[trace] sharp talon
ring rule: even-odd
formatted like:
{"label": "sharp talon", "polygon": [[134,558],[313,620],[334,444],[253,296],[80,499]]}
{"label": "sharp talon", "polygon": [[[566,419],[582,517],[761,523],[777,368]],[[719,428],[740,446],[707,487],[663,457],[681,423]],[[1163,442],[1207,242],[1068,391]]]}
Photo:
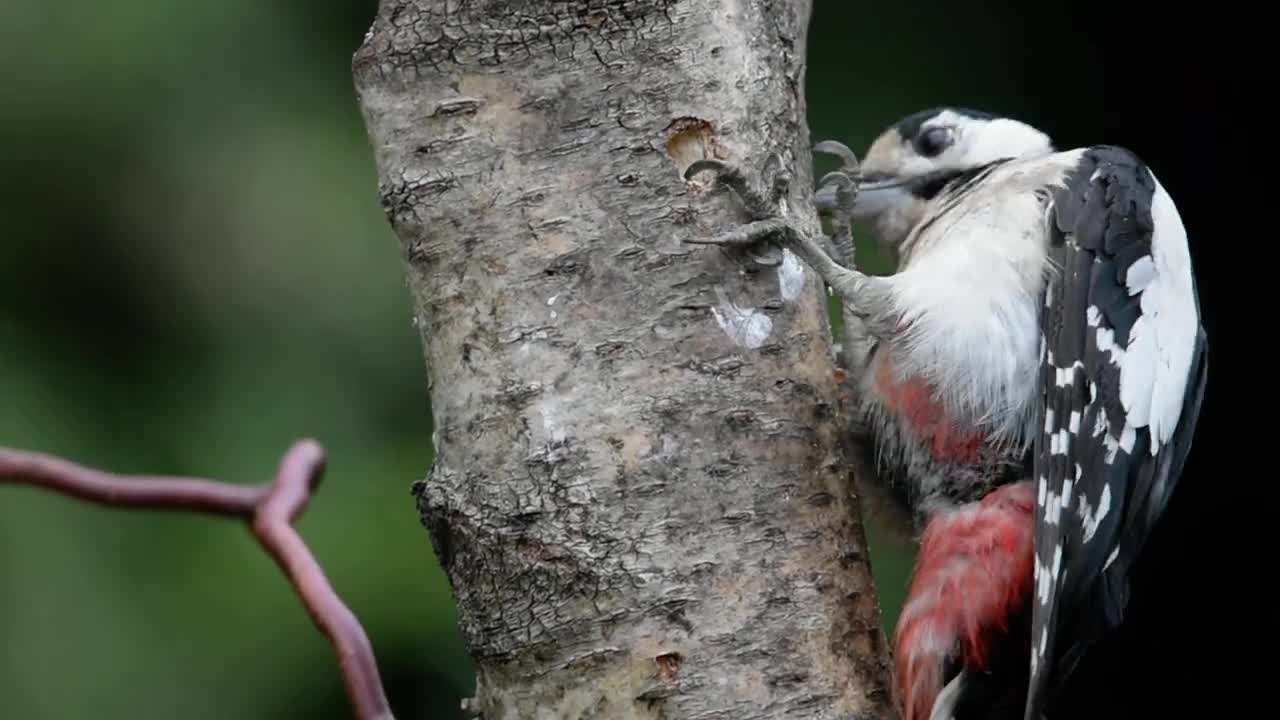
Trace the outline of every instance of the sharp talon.
{"label": "sharp talon", "polygon": [[733,167],[719,160],[703,158],[694,162],[685,170],[684,177],[686,180],[690,180],[697,174],[704,171],[710,171],[720,175],[733,174],[735,171]]}
{"label": "sharp talon", "polygon": [[752,181],[742,169],[736,164],[708,158],[704,158],[691,164],[685,171],[685,177],[687,181],[700,172],[709,171],[715,173],[719,184],[729,187],[741,200],[753,218],[765,218],[771,213],[766,201],[752,185]]}
{"label": "sharp talon", "polygon": [[851,213],[858,193],[857,183],[842,172],[837,171],[824,176],[821,181],[820,186],[814,195],[814,202],[819,212],[828,214],[843,213],[847,215]]}
{"label": "sharp talon", "polygon": [[834,177],[828,176],[824,177],[828,186],[834,186],[836,195],[840,200],[845,209],[851,210],[853,203],[857,196],[860,188],[860,183],[856,180],[849,177],[843,173],[838,173]]}
{"label": "sharp talon", "polygon": [[816,152],[835,156],[841,159],[842,163],[842,170],[846,171],[855,170],[859,167],[859,162],[856,155],[852,150],[842,143],[832,140],[827,140],[819,143],[814,146],[813,151]]}
{"label": "sharp talon", "polygon": [[773,253],[769,255],[763,255],[753,250],[749,253],[753,261],[758,265],[765,267],[779,267],[782,263],[782,256],[780,248],[772,247]]}
{"label": "sharp talon", "polygon": [[855,184],[853,180],[849,175],[842,171],[837,170],[826,174],[819,180],[818,185],[824,185],[833,184],[841,186],[843,188],[852,188]]}
{"label": "sharp talon", "polygon": [[[846,216],[851,213],[859,188],[860,165],[856,156],[846,145],[837,141],[830,140],[821,142],[814,146],[814,151],[840,158],[842,163],[840,169],[826,174],[818,181],[818,188],[814,197],[815,205],[820,213],[842,216]],[[843,234],[843,226],[847,221],[847,217],[840,217],[841,226],[839,234]]]}

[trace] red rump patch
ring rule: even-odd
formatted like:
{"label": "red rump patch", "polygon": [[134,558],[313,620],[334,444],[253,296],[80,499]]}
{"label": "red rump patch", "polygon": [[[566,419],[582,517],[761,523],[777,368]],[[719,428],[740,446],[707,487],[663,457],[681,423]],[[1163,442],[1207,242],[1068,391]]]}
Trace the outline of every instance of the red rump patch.
{"label": "red rump patch", "polygon": [[940,460],[962,463],[976,462],[984,437],[983,433],[963,430],[948,420],[932,386],[916,377],[900,383],[895,380],[891,367],[886,358],[882,358],[877,367],[876,382],[886,404],[906,421],[911,430],[930,444],[934,456]]}
{"label": "red rump patch", "polygon": [[1034,490],[1030,480],[1001,487],[979,501],[931,519],[924,532],[910,590],[895,632],[895,677],[902,720],[926,720],[944,683],[942,673],[946,661],[959,655],[967,667],[977,671],[987,670],[993,635],[1006,629],[1009,616],[1028,601],[1033,588]]}

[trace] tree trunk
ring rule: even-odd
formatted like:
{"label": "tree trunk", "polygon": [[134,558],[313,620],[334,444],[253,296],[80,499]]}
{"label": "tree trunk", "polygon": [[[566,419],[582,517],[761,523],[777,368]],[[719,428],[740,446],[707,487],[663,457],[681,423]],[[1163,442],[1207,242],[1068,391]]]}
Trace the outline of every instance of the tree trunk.
{"label": "tree trunk", "polygon": [[816,274],[794,259],[770,268],[682,240],[722,233],[747,220],[735,198],[682,180],[684,167],[703,157],[732,158],[754,168],[776,151],[795,177],[785,203],[813,229],[811,164],[803,92],[809,2],[805,0],[603,0],[584,2],[485,0],[385,0],[352,66],[377,165],[384,208],[399,239],[432,385],[435,457],[430,479],[417,485],[420,512],[452,584],[464,638],[478,668],[476,707],[487,720],[558,718],[881,718],[888,706],[886,650],[850,473],[823,288]]}

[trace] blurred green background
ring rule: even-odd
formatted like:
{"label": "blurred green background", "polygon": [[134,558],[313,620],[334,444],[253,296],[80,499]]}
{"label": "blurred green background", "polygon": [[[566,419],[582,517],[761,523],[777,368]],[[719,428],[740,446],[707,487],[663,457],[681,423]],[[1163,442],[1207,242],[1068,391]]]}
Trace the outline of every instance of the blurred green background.
{"label": "blurred green background", "polygon": [[[379,208],[375,170],[351,87],[350,60],[374,13],[375,2],[63,0],[56,3],[0,3],[0,445],[43,450],[116,471],[200,475],[254,482],[269,478],[283,449],[302,435],[317,438],[330,452],[325,484],[298,525],[339,592],[366,624],[399,718],[453,718],[473,679],[458,639],[448,590],[408,490],[430,468],[430,411],[424,372],[394,239]],[[344,718],[350,715],[330,647],[311,623],[281,574],[237,524],[214,519],[111,511],[24,489],[0,489],[0,719],[80,718]],[[1038,43],[1005,30],[1043,22],[1036,9],[1009,6],[1001,24],[961,10],[819,2],[812,34],[808,93],[814,140],[836,136],[859,150],[896,117],[935,103],[961,103],[1023,114],[1036,123],[1062,108],[1028,95],[1037,73],[1011,67],[1008,56]],[[901,599],[910,555],[872,526],[874,559],[889,630]],[[865,76],[852,70],[871,57],[886,60]]]}

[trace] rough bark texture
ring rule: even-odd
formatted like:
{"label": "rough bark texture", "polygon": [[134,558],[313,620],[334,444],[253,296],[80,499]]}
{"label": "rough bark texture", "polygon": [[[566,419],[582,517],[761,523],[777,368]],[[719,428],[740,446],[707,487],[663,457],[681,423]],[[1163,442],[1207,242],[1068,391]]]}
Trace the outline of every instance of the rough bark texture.
{"label": "rough bark texture", "polygon": [[463,634],[478,667],[477,707],[487,720],[550,718],[879,718],[887,715],[887,666],[878,610],[850,480],[823,292],[815,273],[791,258],[780,268],[762,267],[682,239],[717,234],[746,220],[733,196],[683,181],[681,171],[699,157],[731,158],[755,167],[776,151],[796,177],[785,204],[817,230],[810,199],[813,180],[802,92],[809,3],[802,0],[600,0],[596,2],[385,0],[354,62],[356,85],[375,152],[385,210],[400,240],[432,385],[436,456],[430,478],[417,486],[421,514],[452,583]]}

